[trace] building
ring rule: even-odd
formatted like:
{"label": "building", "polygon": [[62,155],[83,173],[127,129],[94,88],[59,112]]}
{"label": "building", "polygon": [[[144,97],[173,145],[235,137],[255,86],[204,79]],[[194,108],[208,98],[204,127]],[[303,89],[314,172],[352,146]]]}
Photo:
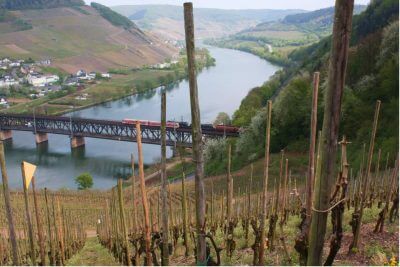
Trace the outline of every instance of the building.
{"label": "building", "polygon": [[5,88],[3,87],[8,87],[16,85],[20,84],[19,83],[19,81],[17,81],[13,78],[9,76],[7,76],[1,79],[0,80],[0,89],[1,87]]}
{"label": "building", "polygon": [[109,73],[102,73],[101,76],[103,78],[111,78],[111,74]]}
{"label": "building", "polygon": [[27,79],[28,83],[34,86],[39,87],[43,87],[49,84],[55,83],[55,82],[59,81],[59,76],[57,75],[44,75],[33,73],[35,74],[29,74],[27,75]]}

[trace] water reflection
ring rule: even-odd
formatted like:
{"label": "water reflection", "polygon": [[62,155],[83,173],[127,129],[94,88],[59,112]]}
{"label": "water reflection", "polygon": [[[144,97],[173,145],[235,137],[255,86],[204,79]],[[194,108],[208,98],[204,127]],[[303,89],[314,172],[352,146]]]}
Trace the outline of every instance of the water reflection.
{"label": "water reflection", "polygon": [[[116,179],[130,176],[130,156],[132,152],[137,160],[137,148],[135,143],[86,138],[86,147],[71,150],[68,136],[49,135],[49,143],[36,146],[33,134],[24,132],[13,132],[13,141],[5,144],[6,158],[11,187],[21,187],[20,162],[24,160],[39,165],[36,176],[38,187],[58,188],[62,187],[75,188],[74,178],[84,172],[89,172],[94,176],[94,188],[108,188],[116,184]],[[217,65],[202,71],[198,76],[199,97],[202,123],[212,122],[218,113],[222,111],[232,114],[250,89],[261,84],[278,69],[267,62],[247,53],[228,49],[210,48],[210,52],[216,60]],[[105,103],[83,110],[78,110],[66,116],[120,120],[127,118],[135,118],[147,120],[159,120],[160,114],[161,90],[158,88],[144,93]],[[167,87],[167,120],[190,121],[189,84],[186,80],[172,84]],[[160,156],[160,147],[156,145],[144,145],[144,160],[147,165],[153,162]],[[171,156],[172,152],[168,148],[167,157]]]}

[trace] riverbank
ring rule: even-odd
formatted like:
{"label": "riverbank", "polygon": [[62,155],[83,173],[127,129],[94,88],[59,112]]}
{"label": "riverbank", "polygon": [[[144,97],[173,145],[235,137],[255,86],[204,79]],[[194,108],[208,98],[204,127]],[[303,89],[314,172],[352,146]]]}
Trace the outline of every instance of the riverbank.
{"label": "riverbank", "polygon": [[[157,69],[146,67],[139,69],[129,69],[113,70],[114,73],[112,79],[107,79],[96,80],[94,84],[87,83],[83,89],[73,89],[69,94],[58,97],[56,95],[50,94],[41,98],[26,102],[17,103],[9,108],[1,111],[2,113],[25,114],[31,114],[35,111],[35,114],[52,115],[61,115],[73,111],[80,110],[112,101],[118,100],[125,97],[146,92],[162,86],[173,86],[187,77],[186,66],[186,58],[184,53],[181,53],[180,61],[168,68],[161,68]],[[215,59],[211,57],[210,52],[206,49],[197,49],[197,68],[200,73],[204,69],[215,65]]]}
{"label": "riverbank", "polygon": [[262,43],[255,41],[243,40],[232,38],[225,38],[227,39],[206,40],[205,43],[213,46],[241,51],[249,53],[259,57],[268,61],[271,63],[278,65],[282,67],[289,66],[291,62],[288,56],[291,52],[301,46],[292,46],[276,47],[272,47],[272,45],[266,43]]}

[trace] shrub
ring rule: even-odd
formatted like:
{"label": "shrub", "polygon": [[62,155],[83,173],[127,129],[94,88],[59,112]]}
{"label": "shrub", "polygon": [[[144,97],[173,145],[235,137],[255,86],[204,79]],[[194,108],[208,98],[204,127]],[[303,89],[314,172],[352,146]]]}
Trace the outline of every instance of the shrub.
{"label": "shrub", "polygon": [[82,173],[82,174],[75,178],[75,183],[77,184],[78,188],[78,190],[83,190],[92,188],[93,184],[93,180],[92,176],[88,173]]}

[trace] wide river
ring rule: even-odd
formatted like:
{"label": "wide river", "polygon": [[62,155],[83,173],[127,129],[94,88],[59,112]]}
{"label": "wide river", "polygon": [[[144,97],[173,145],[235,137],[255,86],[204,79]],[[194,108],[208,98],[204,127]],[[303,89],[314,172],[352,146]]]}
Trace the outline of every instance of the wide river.
{"label": "wide river", "polygon": [[[86,138],[86,147],[71,151],[68,136],[50,135],[48,144],[36,146],[33,133],[14,132],[13,139],[5,144],[6,161],[10,184],[13,188],[22,187],[20,164],[23,160],[39,165],[35,176],[39,187],[76,189],[74,178],[85,171],[92,174],[94,178],[94,188],[103,189],[115,185],[118,177],[126,177],[130,171],[130,154],[134,153],[137,160],[137,148],[135,143]],[[205,123],[212,122],[218,113],[222,111],[232,115],[248,92],[252,88],[263,84],[279,68],[268,62],[248,53],[234,50],[211,47],[207,47],[212,55],[216,60],[216,66],[205,69],[197,75],[200,101],[201,121]],[[125,118],[131,118],[153,120],[160,121],[160,89],[158,88],[142,94],[135,95],[82,110],[73,113],[72,117],[76,116],[89,118],[121,120]],[[167,120],[190,121],[189,85],[187,81],[182,81],[167,91]],[[145,163],[149,164],[160,158],[160,145],[143,145]],[[168,157],[172,152],[168,150]]]}

